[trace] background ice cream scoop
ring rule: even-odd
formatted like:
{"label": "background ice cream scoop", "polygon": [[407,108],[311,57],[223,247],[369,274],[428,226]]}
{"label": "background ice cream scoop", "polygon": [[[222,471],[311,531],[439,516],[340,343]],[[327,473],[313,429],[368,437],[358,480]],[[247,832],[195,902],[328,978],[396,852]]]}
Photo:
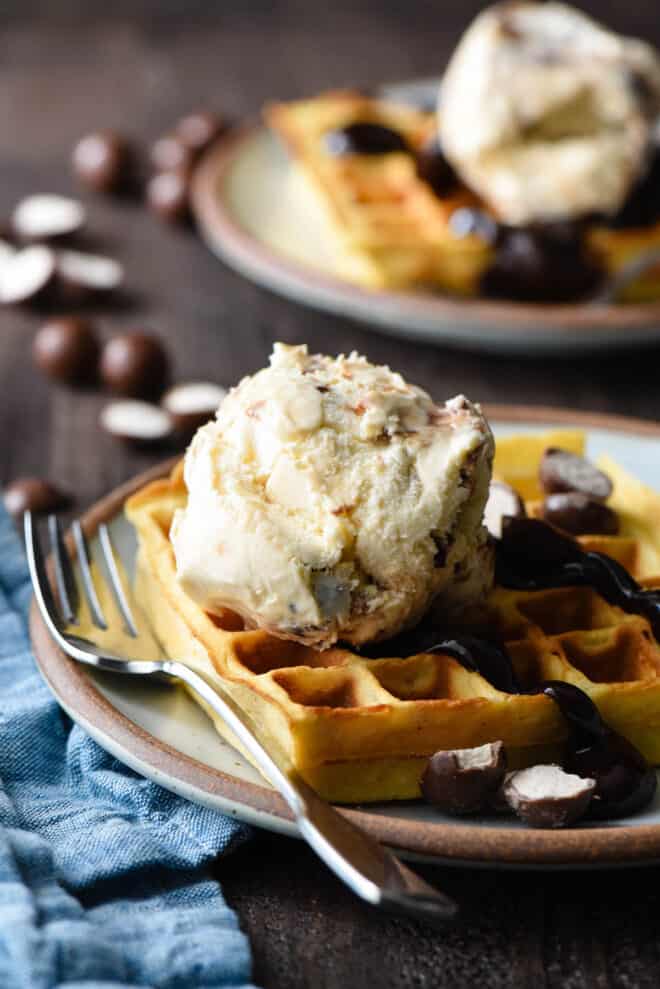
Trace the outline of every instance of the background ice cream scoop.
{"label": "background ice cream scoop", "polygon": [[244,380],[225,398],[215,421],[200,429],[186,455],[187,506],[175,516],[171,534],[179,579],[187,592],[209,611],[230,607],[252,624],[280,635],[324,647],[340,639],[356,644],[387,637],[416,620],[436,595],[443,594],[446,608],[464,606],[483,593],[491,577],[487,537],[481,521],[489,483],[493,446],[491,433],[479,409],[460,396],[439,407],[422,391],[385,367],[374,366],[356,354],[335,359],[307,353],[307,348],[276,345],[269,367]]}
{"label": "background ice cream scoop", "polygon": [[502,221],[516,225],[595,213],[614,213],[619,209],[632,185],[647,167],[655,122],[660,112],[660,57],[650,44],[616,35],[573,8],[562,3],[500,3],[479,15],[464,35],[449,64],[442,86],[439,127],[443,150],[466,183],[488,203]]}

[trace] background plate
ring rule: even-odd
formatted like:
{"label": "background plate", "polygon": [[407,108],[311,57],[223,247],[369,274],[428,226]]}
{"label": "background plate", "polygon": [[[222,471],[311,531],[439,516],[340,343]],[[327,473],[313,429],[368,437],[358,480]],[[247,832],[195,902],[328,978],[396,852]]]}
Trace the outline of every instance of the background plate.
{"label": "background plate", "polygon": [[[282,800],[244,759],[217,735],[209,719],[182,690],[127,678],[98,674],[69,660],[52,643],[33,605],[31,620],[31,634],[39,667],[62,707],[105,748],[140,773],[187,798],[265,828],[296,835],[296,829]],[[637,816],[607,824],[556,831],[536,831],[502,818],[472,818],[462,821],[444,817],[421,802],[391,803],[344,811],[374,835],[410,855],[460,864],[519,867],[580,867],[647,863],[660,859],[660,790],[653,805]],[[588,428],[588,451],[595,456],[605,451],[651,486],[660,489],[660,425],[621,418],[573,412],[500,406],[487,409],[497,436],[514,431],[534,431],[559,424]],[[124,500],[133,490],[170,469],[171,461],[152,470],[112,493],[88,512],[83,523],[92,538],[100,522],[109,520],[115,544],[130,575],[134,571],[135,537],[121,510]]]}
{"label": "background plate", "polygon": [[[265,127],[255,124],[220,140],[203,160],[195,174],[192,192],[193,208],[201,233],[211,249],[239,272],[265,286],[300,303],[360,320],[382,331],[399,336],[473,349],[536,355],[542,353],[572,354],[612,346],[651,344],[660,340],[660,303],[633,305],[530,305],[480,300],[454,300],[440,295],[369,290],[351,284],[335,276],[336,265],[321,212],[313,199],[301,198],[299,189],[291,183],[292,169],[287,153]],[[432,105],[438,86],[437,80],[423,80],[382,87],[388,98]]]}

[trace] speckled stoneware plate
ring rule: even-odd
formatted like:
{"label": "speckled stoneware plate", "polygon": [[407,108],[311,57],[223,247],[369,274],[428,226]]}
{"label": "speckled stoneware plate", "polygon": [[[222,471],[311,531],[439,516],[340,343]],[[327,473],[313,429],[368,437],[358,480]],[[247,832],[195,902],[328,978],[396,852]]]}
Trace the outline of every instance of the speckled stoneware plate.
{"label": "speckled stoneware plate", "polygon": [[[34,606],[31,615],[31,635],[40,669],[63,708],[105,748],[133,769],[185,797],[264,828],[293,835],[297,833],[282,799],[237,752],[219,737],[208,718],[182,690],[118,676],[102,676],[71,661],[53,645]],[[660,860],[660,789],[653,805],[638,816],[609,823],[556,831],[541,831],[526,828],[507,818],[474,818],[458,820],[442,816],[419,801],[373,805],[345,811],[375,836],[409,855],[457,864],[516,867],[579,867],[641,864]],[[501,406],[487,409],[497,436],[513,431],[533,431],[559,424],[576,426],[588,430],[588,452],[593,456],[605,451],[644,481],[660,490],[660,425],[628,419],[552,410]],[[135,552],[135,535],[121,512],[125,498],[144,483],[167,472],[172,462],[159,466],[110,494],[88,512],[83,521],[95,551],[94,536],[99,523],[107,520],[129,576],[133,572]]]}
{"label": "speckled stoneware plate", "polygon": [[[201,232],[210,249],[241,273],[272,290],[307,305],[356,319],[389,334],[470,349],[528,354],[553,353],[569,355],[607,347],[651,344],[660,340],[660,303],[637,305],[530,305],[482,300],[458,300],[431,293],[366,290],[339,278],[321,213],[315,201],[300,197],[300,189],[292,180],[292,166],[284,149],[263,125],[256,124],[228,134],[205,157],[195,174],[192,192],[193,209]],[[437,79],[384,87],[385,94],[396,99],[431,105],[438,87]]]}

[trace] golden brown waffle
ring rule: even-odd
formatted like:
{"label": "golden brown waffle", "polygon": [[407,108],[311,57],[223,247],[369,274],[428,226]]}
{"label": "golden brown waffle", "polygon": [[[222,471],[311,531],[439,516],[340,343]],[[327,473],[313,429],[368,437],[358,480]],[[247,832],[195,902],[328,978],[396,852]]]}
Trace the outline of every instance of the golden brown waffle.
{"label": "golden brown waffle", "polygon": [[[653,586],[660,577],[660,495],[629,474],[608,456],[601,456],[597,464],[613,481],[613,491],[607,504],[618,514],[621,529],[617,536],[593,536],[579,537],[587,549],[605,553],[620,562],[635,578]],[[498,438],[493,467],[493,476],[513,486],[525,501],[528,514],[533,517],[538,515],[542,493],[538,482],[539,466],[545,448],[558,447],[580,455],[585,455],[586,437],[583,431],[564,429],[525,435],[518,434]]]}
{"label": "golden brown waffle", "polygon": [[[338,275],[369,288],[395,289],[430,286],[455,295],[476,296],[481,275],[493,258],[492,247],[477,235],[461,237],[454,235],[448,221],[455,209],[478,204],[477,198],[463,187],[442,198],[436,195],[427,183],[418,177],[412,153],[331,156],[324,149],[323,134],[357,121],[382,124],[399,132],[412,150],[419,150],[437,130],[436,114],[400,104],[374,99],[352,91],[329,92],[309,100],[268,105],[263,113],[268,124],[285,142],[301,180],[312,186],[324,210],[329,236],[338,247]],[[614,273],[641,251],[660,246],[660,224],[645,229],[617,230],[593,226],[586,238],[607,272]],[[632,284],[625,294],[628,301],[648,301],[660,297],[660,266]]]}
{"label": "golden brown waffle", "polygon": [[[186,500],[180,466],[169,479],[150,484],[127,501],[126,513],[137,529],[139,541],[136,593],[165,652],[201,670],[212,681],[221,682],[241,708],[260,725],[268,741],[283,748],[295,768],[326,798],[344,803],[409,798],[419,795],[419,776],[428,756],[438,749],[467,747],[502,738],[513,765],[524,764],[555,754],[567,730],[553,702],[545,696],[505,695],[446,655],[420,654],[405,658],[366,659],[339,647],[322,652],[246,629],[230,611],[220,619],[208,616],[178,587],[168,532],[174,510]],[[610,605],[588,588],[525,592],[495,588],[482,621],[505,640],[519,678],[528,687],[550,678],[576,683],[594,699],[608,722],[633,741],[652,762],[660,762],[660,651],[645,620]],[[643,569],[658,551],[652,538],[646,554],[637,550],[651,512],[660,513],[660,497],[642,488],[643,498],[627,502],[627,517],[636,534],[609,541],[615,552],[632,560],[636,577],[654,582]],[[615,502],[620,485],[631,495],[621,471],[615,479]],[[602,541],[583,538],[588,548],[602,548]],[[536,441],[540,449],[548,443],[548,437]]]}
{"label": "golden brown waffle", "polygon": [[418,178],[413,155],[402,152],[379,155],[353,155],[333,156],[325,152],[322,141],[324,133],[360,120],[381,124],[401,133],[410,148],[418,151],[429,139],[435,130],[435,115],[408,106],[383,102],[349,91],[328,93],[311,100],[267,106],[264,114],[270,127],[282,137],[302,175],[320,195],[328,221],[342,246],[340,275],[372,288],[403,288],[422,284],[435,285],[456,294],[474,294],[480,273],[490,259],[490,248],[478,236],[455,237],[448,224],[449,215],[458,207],[477,203],[467,189],[441,200],[427,183]]}

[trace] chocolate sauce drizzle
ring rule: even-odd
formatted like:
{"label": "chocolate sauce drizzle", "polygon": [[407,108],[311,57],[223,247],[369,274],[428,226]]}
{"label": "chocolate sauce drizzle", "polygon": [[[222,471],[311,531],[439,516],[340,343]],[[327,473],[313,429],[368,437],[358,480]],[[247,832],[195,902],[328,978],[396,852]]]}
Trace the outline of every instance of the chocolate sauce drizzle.
{"label": "chocolate sauce drizzle", "polygon": [[423,651],[430,653],[439,653],[450,656],[455,659],[470,672],[476,672],[497,689],[505,693],[518,694],[522,692],[509,655],[503,647],[496,643],[470,635],[461,635],[441,640]]}
{"label": "chocolate sauce drizzle", "polygon": [[589,816],[596,818],[619,817],[636,812],[651,802],[657,787],[657,774],[637,749],[624,737],[609,727],[602,719],[596,706],[590,698],[576,686],[562,681],[548,681],[539,688],[556,703],[568,725],[570,733],[562,761],[564,770],[596,781],[596,790],[589,809]]}
{"label": "chocolate sauce drizzle", "polygon": [[[627,612],[641,615],[649,622],[655,638],[660,640],[660,590],[643,590],[619,562],[601,553],[584,551],[576,541],[541,520],[509,517],[503,521],[503,538],[496,541],[496,582],[500,586],[522,590],[535,590],[574,586],[592,586],[605,600]],[[434,642],[422,651],[450,655],[471,671],[477,672],[498,689],[511,693],[521,692],[510,658],[502,645],[472,635],[460,635]]]}
{"label": "chocolate sauce drizzle", "polygon": [[377,155],[394,152],[406,152],[410,150],[403,136],[398,132],[383,125],[371,122],[362,122],[358,121],[341,128],[334,129],[325,133],[324,140],[326,151],[333,156],[340,156],[350,154]]}
{"label": "chocolate sauce drizzle", "polygon": [[460,184],[460,181],[457,174],[443,152],[437,135],[429,141],[416,155],[416,168],[418,177],[427,183],[438,197],[442,198],[456,191]]}
{"label": "chocolate sauce drizzle", "polygon": [[591,586],[607,601],[628,613],[638,614],[648,621],[656,639],[660,640],[660,590],[644,590],[618,561],[600,553],[583,550],[577,542],[540,520],[526,518],[504,519],[502,538],[497,546],[496,559],[496,582],[501,586],[524,590],[533,590],[569,586]]}
{"label": "chocolate sauce drizzle", "polygon": [[[527,691],[521,689],[510,656],[501,644],[468,635],[439,640],[423,651],[450,655],[471,672],[477,672],[497,689],[510,694],[545,694],[556,703],[569,728],[569,737],[564,749],[562,764],[565,770],[596,781],[596,789],[588,816],[604,819],[635,813],[651,801],[657,788],[656,772],[632,744],[604,722],[596,706],[586,693],[575,685],[561,681],[546,681]],[[591,585],[608,601],[630,613],[640,614],[648,620],[657,639],[660,632],[660,592],[643,590],[619,563],[602,554],[582,550],[578,543],[539,520],[511,518],[505,520],[502,539],[497,541],[496,580],[501,586],[530,590],[567,586]]]}
{"label": "chocolate sauce drizzle", "polygon": [[536,223],[516,228],[498,224],[495,238],[493,260],[480,279],[480,292],[487,297],[535,302],[547,301],[566,302],[587,297],[595,291],[604,278],[600,260],[591,254],[586,241],[584,224],[579,222]]}

